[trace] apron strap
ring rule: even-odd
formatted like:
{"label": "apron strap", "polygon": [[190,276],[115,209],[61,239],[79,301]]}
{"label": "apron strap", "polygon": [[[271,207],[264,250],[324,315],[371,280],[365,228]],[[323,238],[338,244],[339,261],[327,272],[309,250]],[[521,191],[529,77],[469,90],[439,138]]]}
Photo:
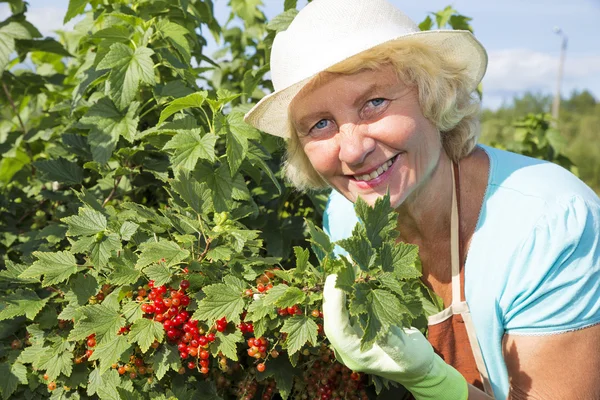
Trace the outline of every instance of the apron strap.
{"label": "apron strap", "polygon": [[452,198],[451,221],[451,261],[452,283],[452,305],[458,305],[461,301],[460,263],[460,234],[458,208],[459,208],[458,199],[458,175],[459,173],[457,164],[456,164],[451,161],[452,179],[452,185],[453,189]]}

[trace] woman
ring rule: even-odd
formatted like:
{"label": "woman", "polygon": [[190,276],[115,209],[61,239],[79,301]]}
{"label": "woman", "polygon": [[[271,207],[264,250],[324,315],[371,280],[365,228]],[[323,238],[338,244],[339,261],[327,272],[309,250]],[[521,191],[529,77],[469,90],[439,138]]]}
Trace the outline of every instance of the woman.
{"label": "woman", "polygon": [[335,241],[349,235],[356,220],[351,204],[360,196],[370,204],[388,191],[399,216],[401,240],[419,245],[424,283],[443,299],[446,310],[429,318],[428,340],[415,329],[397,329],[367,352],[360,352],[359,339],[349,323],[342,292],[335,288],[335,275],[327,278],[324,294],[325,330],[340,360],[352,369],[376,374],[403,384],[417,399],[484,399],[489,398],[600,399],[600,199],[578,179],[556,165],[477,145],[479,104],[475,91],[485,71],[488,59],[482,46],[466,31],[419,31],[416,25],[385,0],[314,0],[299,13],[286,32],[278,33],[272,48],[271,72],[275,90],[248,113],[245,120],[263,131],[288,139],[287,176],[299,189],[334,188],[326,211],[325,228]]}

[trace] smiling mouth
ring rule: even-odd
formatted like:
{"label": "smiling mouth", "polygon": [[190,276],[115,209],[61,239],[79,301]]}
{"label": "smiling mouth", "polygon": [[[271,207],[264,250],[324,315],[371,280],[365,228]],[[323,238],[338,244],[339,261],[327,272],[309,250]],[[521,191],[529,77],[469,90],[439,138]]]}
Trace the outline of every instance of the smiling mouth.
{"label": "smiling mouth", "polygon": [[393,164],[396,159],[398,155],[396,155],[390,159],[385,162],[374,171],[369,174],[359,175],[353,175],[353,178],[358,181],[369,181],[375,179],[387,171],[392,164]]}

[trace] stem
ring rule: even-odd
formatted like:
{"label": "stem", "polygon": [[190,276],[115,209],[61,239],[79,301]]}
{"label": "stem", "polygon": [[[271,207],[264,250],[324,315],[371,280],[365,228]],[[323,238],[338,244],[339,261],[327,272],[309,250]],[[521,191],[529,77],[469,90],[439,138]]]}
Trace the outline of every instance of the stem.
{"label": "stem", "polygon": [[204,250],[203,251],[200,255],[198,259],[199,262],[202,262],[209,250],[211,242],[211,240],[209,237],[206,241],[206,245]]}
{"label": "stem", "polygon": [[105,207],[106,205],[112,198],[115,194],[118,186],[122,177],[123,176],[118,176],[120,177],[115,178],[115,182],[112,190],[108,196],[104,201],[102,205],[102,207]]}
{"label": "stem", "polygon": [[26,135],[27,131],[23,122],[17,109],[10,93],[5,83],[3,82],[2,81],[2,86],[5,94],[6,94],[8,100],[13,111],[17,117],[24,135],[25,133]]}

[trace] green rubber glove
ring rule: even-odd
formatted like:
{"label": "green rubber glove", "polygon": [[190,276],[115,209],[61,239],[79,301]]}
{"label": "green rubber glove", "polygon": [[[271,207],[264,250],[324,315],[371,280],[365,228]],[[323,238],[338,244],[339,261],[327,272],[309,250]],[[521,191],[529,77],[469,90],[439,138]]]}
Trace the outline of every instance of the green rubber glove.
{"label": "green rubber glove", "polygon": [[325,283],[323,297],[324,331],[335,351],[338,360],[354,371],[377,375],[402,384],[418,400],[442,399],[447,400],[465,400],[468,396],[468,386],[464,377],[455,369],[444,362],[434,351],[427,339],[416,328],[404,329],[392,327],[389,334],[366,351],[360,351],[360,340],[362,333],[360,327],[352,326],[346,308],[345,293],[335,287],[337,275],[329,275]]}

